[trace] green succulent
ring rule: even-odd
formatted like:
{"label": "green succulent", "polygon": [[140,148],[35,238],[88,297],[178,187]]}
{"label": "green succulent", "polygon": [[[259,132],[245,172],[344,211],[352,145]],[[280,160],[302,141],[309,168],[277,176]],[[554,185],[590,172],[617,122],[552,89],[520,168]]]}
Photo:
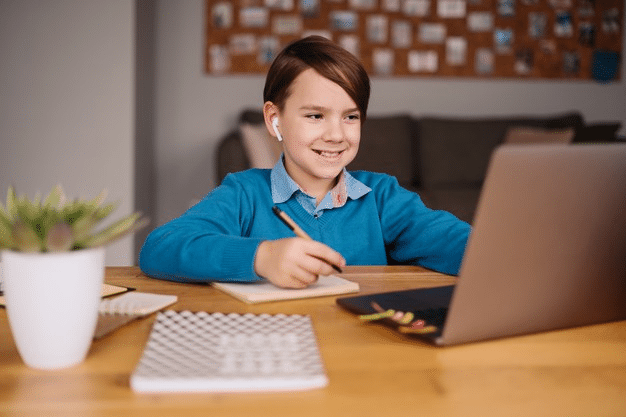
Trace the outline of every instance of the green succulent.
{"label": "green succulent", "polygon": [[31,201],[25,195],[17,196],[13,187],[9,187],[5,205],[0,204],[0,248],[23,252],[59,252],[84,249],[106,245],[145,226],[149,221],[141,217],[141,213],[134,213],[119,220],[99,231],[94,229],[115,210],[116,204],[103,204],[106,194],[105,190],[92,200],[67,200],[61,186],[57,185],[42,202],[39,195]]}

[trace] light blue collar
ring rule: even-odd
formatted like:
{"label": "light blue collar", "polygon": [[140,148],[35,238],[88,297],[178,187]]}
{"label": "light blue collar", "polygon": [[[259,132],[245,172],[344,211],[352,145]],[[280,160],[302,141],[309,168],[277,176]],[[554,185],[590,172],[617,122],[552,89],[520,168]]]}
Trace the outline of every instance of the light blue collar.
{"label": "light blue collar", "polygon": [[340,207],[344,205],[348,199],[356,200],[371,191],[369,187],[356,179],[344,168],[341,174],[343,177],[343,181],[340,180],[333,190],[329,191],[320,204],[316,206],[316,199],[304,193],[286,171],[283,161],[282,154],[278,161],[272,170],[270,176],[272,197],[274,204],[285,202],[295,195],[296,199],[307,212],[317,217],[321,216],[324,210]]}

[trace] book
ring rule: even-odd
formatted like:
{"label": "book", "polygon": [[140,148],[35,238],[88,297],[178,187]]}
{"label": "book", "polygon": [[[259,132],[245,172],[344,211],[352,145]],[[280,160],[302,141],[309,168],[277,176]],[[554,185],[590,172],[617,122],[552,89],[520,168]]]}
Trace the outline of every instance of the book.
{"label": "book", "polygon": [[99,308],[99,316],[94,336],[95,340],[101,338],[112,332],[118,328],[136,319],[146,316],[173,304],[177,301],[177,296],[173,295],[166,295],[138,292],[132,291],[116,297],[105,298],[101,302]]}
{"label": "book", "polygon": [[278,287],[266,280],[248,283],[237,283],[215,282],[212,285],[222,291],[242,301],[250,304],[273,301],[288,300],[353,293],[359,291],[359,284],[334,275],[320,276],[317,282],[303,289],[288,289]]}
{"label": "book", "polygon": [[113,284],[102,283],[101,295],[103,298],[113,296],[113,295],[117,295],[128,291],[134,291],[134,288],[112,285]]}
{"label": "book", "polygon": [[167,310],[158,314],[141,357],[130,378],[132,391],[146,393],[175,392],[227,392],[304,390],[324,387],[329,383],[318,347],[310,316],[303,315],[214,313]]}
{"label": "book", "polygon": [[108,298],[102,300],[99,307],[100,314],[123,314],[143,316],[148,315],[172,304],[177,301],[177,296],[173,295],[165,295],[132,291],[116,297]]}

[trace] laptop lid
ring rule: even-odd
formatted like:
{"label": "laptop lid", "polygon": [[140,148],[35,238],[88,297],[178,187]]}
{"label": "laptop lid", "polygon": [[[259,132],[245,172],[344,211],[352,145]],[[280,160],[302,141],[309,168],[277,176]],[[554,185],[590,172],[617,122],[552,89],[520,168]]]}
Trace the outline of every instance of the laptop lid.
{"label": "laptop lid", "polygon": [[626,144],[572,145],[502,146],[494,152],[482,191],[472,231],[441,337],[435,342],[444,345],[469,342],[617,320],[626,319]]}

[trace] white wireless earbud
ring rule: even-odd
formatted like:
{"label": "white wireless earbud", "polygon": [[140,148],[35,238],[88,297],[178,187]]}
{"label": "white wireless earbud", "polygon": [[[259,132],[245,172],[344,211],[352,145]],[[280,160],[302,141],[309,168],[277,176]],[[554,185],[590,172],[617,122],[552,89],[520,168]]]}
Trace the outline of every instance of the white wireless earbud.
{"label": "white wireless earbud", "polygon": [[273,128],[275,133],[276,133],[278,141],[282,141],[283,139],[278,129],[278,119],[276,116],[273,120],[272,125]]}

